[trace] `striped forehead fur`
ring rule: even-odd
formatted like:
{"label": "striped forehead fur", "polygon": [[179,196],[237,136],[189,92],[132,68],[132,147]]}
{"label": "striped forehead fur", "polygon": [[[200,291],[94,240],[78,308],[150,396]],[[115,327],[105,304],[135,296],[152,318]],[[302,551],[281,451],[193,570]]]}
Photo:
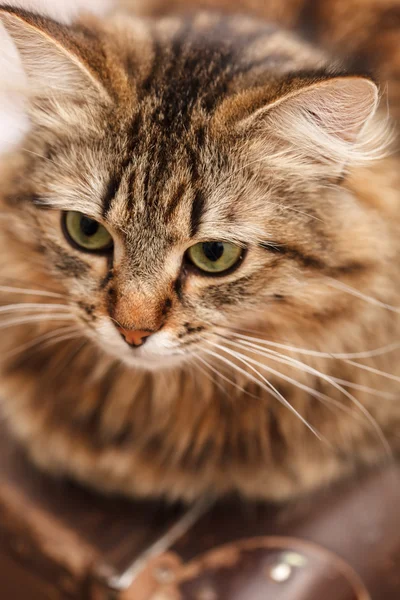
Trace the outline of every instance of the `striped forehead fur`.
{"label": "striped forehead fur", "polygon": [[[45,133],[50,130],[59,135],[64,131],[66,150],[61,146],[57,153],[58,176],[39,193],[39,202],[54,208],[79,210],[97,219],[104,213],[103,201],[125,203],[127,195],[135,194],[135,203],[140,204],[142,194],[161,194],[169,179],[179,178],[179,168],[171,170],[168,163],[174,163],[174,153],[188,186],[206,186],[210,174],[204,166],[216,158],[210,151],[210,133],[219,130],[214,121],[224,121],[224,103],[234,102],[249,89],[267,89],[265,109],[256,109],[251,117],[229,125],[231,135],[242,135],[241,157],[237,151],[232,163],[267,165],[270,172],[293,174],[316,180],[333,174],[333,164],[342,169],[380,157],[388,140],[385,121],[372,119],[376,106],[376,92],[361,94],[365,109],[346,100],[345,93],[332,91],[329,98],[324,98],[323,87],[332,79],[329,70],[322,74],[321,83],[299,91],[297,78],[296,98],[290,100],[291,90],[280,98],[276,81],[298,65],[304,70],[315,65],[321,73],[321,54],[312,52],[306,45],[270,26],[262,26],[249,19],[237,19],[204,14],[191,19],[168,18],[142,27],[151,43],[150,59],[140,67],[138,50],[131,39],[121,65],[115,65],[118,76],[111,85],[121,86],[120,68],[125,73],[126,84],[136,93],[128,100],[123,89],[115,86],[114,93],[124,94],[113,121],[115,107],[82,97],[77,104],[54,95],[47,96],[44,111],[39,100],[31,105],[32,118]],[[230,193],[214,173],[209,186],[212,201],[205,203],[204,211],[209,204],[211,213],[208,221],[220,221],[220,237],[255,241],[255,224],[244,224],[233,233],[229,222],[223,226],[224,205],[235,204],[238,195],[247,196],[250,206],[252,190],[243,179],[237,178],[237,188],[232,168]],[[348,126],[359,130],[356,139],[350,141],[333,129],[347,118],[354,120]],[[127,36],[130,27],[116,19],[115,31]],[[264,208],[260,202],[253,207],[267,216],[268,203],[264,193]],[[319,120],[309,117],[312,113],[304,107],[310,100]],[[86,125],[86,140],[81,138],[83,118]],[[98,123],[109,119],[110,125],[104,130]],[[221,145],[220,158],[229,151]],[[74,92],[78,99],[82,95],[77,85]],[[275,146],[276,137],[287,143]],[[75,69],[76,59],[74,55],[71,64]],[[131,60],[139,65],[132,70]],[[100,41],[105,33],[99,29]]]}

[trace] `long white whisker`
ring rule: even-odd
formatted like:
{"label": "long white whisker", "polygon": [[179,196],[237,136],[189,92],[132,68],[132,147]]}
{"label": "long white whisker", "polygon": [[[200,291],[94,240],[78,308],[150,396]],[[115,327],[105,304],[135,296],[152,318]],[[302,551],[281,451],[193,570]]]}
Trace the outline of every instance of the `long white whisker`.
{"label": "long white whisker", "polygon": [[[335,407],[357,419],[361,418],[350,408],[338,401],[325,394],[314,389],[270,367],[248,357],[249,362],[256,365],[269,373],[278,377],[300,389],[306,392],[323,403],[329,408]],[[232,345],[243,350],[248,350],[248,348],[234,342],[228,342]]]}
{"label": "long white whisker", "polygon": [[365,407],[351,394],[344,387],[339,384],[329,376],[291,357],[286,357],[272,350],[262,349],[249,342],[242,342],[250,349],[255,346],[254,350],[257,350],[257,354],[264,356],[272,360],[285,364],[291,365],[300,370],[314,375],[328,382],[350,400],[364,415],[368,420],[378,436],[389,458],[392,458],[392,452],[380,426]]}
{"label": "long white whisker", "polygon": [[41,345],[42,348],[48,347],[60,342],[67,341],[74,339],[79,339],[80,335],[79,336],[79,331],[74,332],[76,333],[70,333],[63,336],[58,337],[54,339],[47,340],[44,344]]}
{"label": "long white whisker", "polygon": [[351,382],[340,378],[332,377],[333,381],[346,387],[369,394],[373,396],[390,400],[398,400],[398,395],[388,392],[384,392],[364,385]]}
{"label": "long white whisker", "polygon": [[400,377],[394,375],[380,370],[370,366],[362,364],[359,363],[351,360],[344,360],[345,363],[361,369],[383,377],[399,383],[400,383]]}
{"label": "long white whisker", "polygon": [[9,286],[5,286],[1,285],[0,288],[0,292],[28,295],[36,295],[45,297],[58,298],[62,298],[64,297],[60,294],[53,292],[22,288]]}
{"label": "long white whisker", "polygon": [[326,284],[330,286],[345,292],[353,296],[363,300],[373,305],[378,306],[395,313],[400,314],[400,308],[385,303],[377,299],[367,295],[352,287],[338,280],[327,278],[328,282]]}
{"label": "long white whisker", "polygon": [[58,316],[54,314],[48,315],[37,315],[29,316],[25,318],[17,319],[11,319],[6,321],[0,322],[0,330],[9,328],[9,327],[22,325],[37,322],[41,322],[45,323],[49,321],[53,321],[74,320],[74,315],[62,314]]}
{"label": "long white whisker", "polygon": [[[259,385],[266,391],[272,394],[271,395],[277,399],[293,413],[297,416],[304,425],[321,441],[326,441],[329,445],[329,442],[323,438],[317,430],[313,428],[303,416],[293,407],[273,385],[248,362],[244,356],[237,352],[232,351],[221,345],[208,341],[208,343],[232,356],[244,364],[258,375],[261,381],[247,372],[243,369],[240,369],[240,371]],[[223,357],[213,352],[211,353],[222,361]],[[232,361],[225,360],[228,364],[233,365]],[[207,349],[207,353],[211,352]],[[236,364],[234,368],[238,368]],[[265,385],[261,385],[263,381]]]}
{"label": "long white whisker", "polygon": [[[222,336],[226,339],[231,339],[228,337],[232,335],[237,339],[243,343],[246,347],[258,349],[260,352],[264,351],[273,355],[280,357],[285,361],[297,360],[285,354],[274,351],[269,348],[263,348],[264,344],[255,343],[258,339],[247,336],[241,336],[229,333],[229,336]],[[336,383],[345,385],[348,387],[356,389],[381,397],[395,398],[394,394],[386,394],[376,389],[365,386],[360,386],[349,381],[342,379],[331,377],[332,381],[336,381]],[[324,353],[323,358],[336,358],[342,360],[344,355],[325,355]],[[297,363],[306,366],[306,364],[301,361],[297,361]],[[273,344],[274,347],[282,345],[277,344]],[[359,363],[353,363],[358,366],[359,366]],[[285,349],[290,349],[290,347],[285,347]]]}
{"label": "long white whisker", "polygon": [[[222,392],[228,396],[230,396],[229,395],[226,388],[224,388],[222,384],[215,379],[208,371],[196,362],[192,364],[211,381],[213,385],[217,386]],[[201,362],[208,367],[209,367],[209,363],[206,361],[197,356],[196,358]]]}
{"label": "long white whisker", "polygon": [[[242,334],[238,334],[234,332],[230,332],[230,335],[242,339],[259,343],[259,344],[294,352],[300,354],[317,357],[340,359],[360,359],[378,356],[395,350],[400,349],[400,342],[395,342],[386,346],[362,352],[350,353],[329,353],[301,348],[276,342],[265,340],[251,336],[247,336]],[[251,332],[254,330],[247,330],[243,329],[243,331],[247,331]]]}
{"label": "long white whisker", "polygon": [[[371,370],[372,368],[356,362],[352,363],[350,359],[364,359],[379,356],[396,350],[400,348],[400,342],[395,342],[386,346],[367,351],[354,353],[328,353],[301,348],[261,339],[257,337],[240,334],[230,331],[226,332],[224,328],[203,319],[204,323],[212,326],[222,331],[224,339],[229,339],[233,336],[241,341],[254,343],[254,347],[258,347],[261,350],[268,352],[269,348],[261,348],[261,346],[268,346],[273,348],[277,348],[304,355],[332,359],[342,360],[356,367],[366,370]],[[394,394],[386,393],[370,387],[365,386],[361,386],[352,382],[337,378],[331,377],[332,381],[360,391],[366,392],[372,395],[384,398],[393,399],[397,397]],[[372,372],[383,377],[400,382],[400,378],[398,378],[394,375],[376,369],[370,372]],[[287,360],[291,359],[288,355],[275,352],[275,355]],[[257,330],[240,328],[235,328],[239,331],[243,331],[259,333]],[[300,364],[306,364],[299,361]]]}
{"label": "long white whisker", "polygon": [[[243,393],[249,396],[258,400],[259,398],[254,394],[253,394],[226,376],[216,369],[201,357],[197,354],[197,359],[201,361],[204,364],[213,372],[219,377]],[[224,387],[223,389],[226,391]]]}
{"label": "long white whisker", "polygon": [[71,310],[69,306],[65,304],[57,303],[59,304],[33,303],[19,303],[17,304],[12,304],[0,306],[0,314],[5,313],[17,312],[21,311],[34,312],[49,310],[51,311],[55,309],[64,311],[70,311]]}

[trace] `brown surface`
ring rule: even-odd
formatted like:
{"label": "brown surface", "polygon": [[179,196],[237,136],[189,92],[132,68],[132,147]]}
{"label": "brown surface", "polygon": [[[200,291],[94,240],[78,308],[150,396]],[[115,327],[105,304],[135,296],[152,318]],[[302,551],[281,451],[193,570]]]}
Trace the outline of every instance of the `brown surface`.
{"label": "brown surface", "polygon": [[[294,537],[311,541],[340,556],[360,573],[367,584],[373,600],[400,599],[400,467],[386,469],[348,485],[344,484],[278,510],[266,507],[231,508],[229,512],[223,507],[218,508],[208,515],[192,530],[190,539],[182,540],[176,547],[178,553],[190,559],[224,541],[231,541],[265,534]],[[381,595],[383,585],[387,595]]]}
{"label": "brown surface", "polygon": [[36,574],[57,591],[63,590],[68,598],[81,597],[88,585],[88,579],[94,570],[105,572],[118,572],[126,568],[137,555],[160,536],[177,519],[179,512],[176,508],[168,510],[160,504],[141,503],[133,504],[122,499],[102,498],[65,481],[54,481],[39,473],[29,465],[22,454],[2,429],[0,443],[0,551],[13,558],[28,572]]}
{"label": "brown surface", "polygon": [[[147,549],[181,519],[182,511],[177,508],[167,509],[159,504],[135,503],[113,498],[101,498],[66,482],[50,480],[34,471],[3,431],[0,442],[0,589],[5,590],[1,599],[58,600],[86,599],[101,600],[119,598],[126,600],[257,600],[365,600],[364,585],[373,600],[398,600],[400,593],[400,468],[388,468],[352,483],[281,508],[240,504],[234,501],[216,507],[205,515],[170,547],[170,553],[135,563]],[[294,550],[307,557],[307,566],[293,568],[289,580],[278,584],[267,575],[272,565],[279,564],[285,552]],[[132,562],[137,567],[130,590],[107,596],[106,587],[118,587],[119,577]],[[128,572],[123,580],[125,586],[130,579]],[[313,542],[313,547],[304,545],[305,541]],[[164,551],[169,547],[164,539]]]}
{"label": "brown surface", "polygon": [[[219,599],[240,600],[308,600],[312,598],[328,600],[370,600],[369,595],[359,578],[346,563],[317,546],[288,538],[277,538],[272,537],[247,540],[217,549],[194,561],[177,569],[174,574],[175,580],[162,586],[146,598],[169,600],[181,599],[194,600],[215,600]],[[131,598],[136,600],[137,596],[136,590],[132,590]],[[287,571],[282,573],[281,569],[286,567]],[[279,576],[285,576],[282,581]]]}

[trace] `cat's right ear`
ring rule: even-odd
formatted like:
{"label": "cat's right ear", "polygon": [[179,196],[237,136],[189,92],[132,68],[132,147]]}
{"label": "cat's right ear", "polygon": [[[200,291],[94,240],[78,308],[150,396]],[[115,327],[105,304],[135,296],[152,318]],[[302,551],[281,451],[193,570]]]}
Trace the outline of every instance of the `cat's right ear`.
{"label": "cat's right ear", "polygon": [[373,119],[379,102],[379,92],[376,84],[369,78],[356,75],[324,73],[289,77],[278,85],[261,86],[228,99],[220,109],[220,119],[227,130],[232,131],[243,139],[243,147],[258,155],[260,164],[264,163],[271,169],[276,169],[282,172],[296,172],[300,176],[334,179],[340,178],[351,166],[364,165],[385,155],[390,141],[390,131],[387,120]]}
{"label": "cat's right ear", "polygon": [[[75,95],[82,91],[85,95],[96,94],[106,98],[107,92],[102,82],[102,52],[94,36],[88,36],[82,28],[70,27],[61,24],[51,19],[11,7],[0,7],[0,23],[3,27],[0,31],[0,50],[1,54],[0,89],[12,86],[14,76],[18,77],[15,83],[27,85],[31,93],[43,94],[49,91],[54,94]],[[93,71],[92,64],[96,64],[97,72]]]}

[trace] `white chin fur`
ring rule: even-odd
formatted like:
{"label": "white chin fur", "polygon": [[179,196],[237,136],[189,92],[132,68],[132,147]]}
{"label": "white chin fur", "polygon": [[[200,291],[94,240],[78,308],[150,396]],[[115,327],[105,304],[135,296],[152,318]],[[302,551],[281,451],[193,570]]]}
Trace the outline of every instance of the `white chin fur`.
{"label": "white chin fur", "polygon": [[129,367],[152,371],[177,367],[189,359],[188,352],[177,353],[179,350],[168,332],[163,331],[155,334],[148,339],[143,347],[136,348],[130,348],[122,339],[109,319],[105,317],[100,320],[96,329],[96,334],[91,334],[91,338],[108,354],[118,359]]}
{"label": "white chin fur", "polygon": [[123,356],[119,357],[123,363],[129,367],[149,371],[158,371],[166,369],[170,369],[178,367],[188,360],[183,355],[163,356],[138,356],[139,350],[132,349],[130,355],[128,347],[128,352],[124,351]]}

